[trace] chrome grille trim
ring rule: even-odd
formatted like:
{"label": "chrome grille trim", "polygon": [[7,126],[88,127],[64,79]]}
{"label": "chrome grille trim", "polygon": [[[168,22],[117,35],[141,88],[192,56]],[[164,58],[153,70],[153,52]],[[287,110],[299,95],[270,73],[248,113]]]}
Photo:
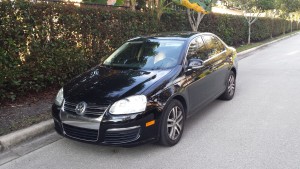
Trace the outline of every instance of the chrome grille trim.
{"label": "chrome grille trim", "polygon": [[80,140],[87,141],[95,142],[98,140],[100,124],[104,115],[104,114],[107,110],[109,106],[110,105],[102,105],[100,106],[92,104],[88,104],[86,110],[85,114],[81,115],[78,115],[75,111],[76,105],[78,104],[64,100],[62,107],[60,111],[60,116],[63,132],[63,134],[69,137]]}
{"label": "chrome grille trim", "polygon": [[[104,114],[104,113],[108,107],[110,105],[101,105],[97,106],[88,104],[85,112],[83,116],[91,117],[95,118],[99,117]],[[69,113],[76,114],[75,109],[77,104],[75,103],[70,102],[66,101],[64,101],[63,108],[63,110]]]}

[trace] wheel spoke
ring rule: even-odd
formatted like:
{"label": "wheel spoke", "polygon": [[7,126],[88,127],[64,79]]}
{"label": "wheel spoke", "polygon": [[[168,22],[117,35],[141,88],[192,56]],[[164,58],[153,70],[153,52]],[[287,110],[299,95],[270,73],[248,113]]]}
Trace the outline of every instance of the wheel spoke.
{"label": "wheel spoke", "polygon": [[168,118],[167,122],[173,123],[175,121],[172,119]]}
{"label": "wheel spoke", "polygon": [[180,124],[178,123],[176,123],[176,127],[177,127],[180,132],[182,128]]}
{"label": "wheel spoke", "polygon": [[174,113],[174,120],[176,120],[178,115],[178,112],[177,107],[172,108],[175,110]]}
{"label": "wheel spoke", "polygon": [[234,81],[234,77],[231,75],[229,79],[229,84],[232,84]]}
{"label": "wheel spoke", "polygon": [[176,120],[176,123],[180,123],[182,121],[183,117],[184,116],[180,116],[180,118]]}
{"label": "wheel spoke", "polygon": [[172,140],[173,136],[173,135],[175,131],[173,125],[169,134],[169,135]]}
{"label": "wheel spoke", "polygon": [[182,117],[182,111],[178,111],[178,115],[176,119],[177,122],[178,120],[178,119]]}
{"label": "wheel spoke", "polygon": [[180,131],[177,127],[176,125],[175,127],[175,135],[176,137],[176,133],[177,131],[177,136],[180,135]]}
{"label": "wheel spoke", "polygon": [[175,120],[176,118],[176,111],[175,107],[174,107],[171,112],[172,114],[172,119]]}
{"label": "wheel spoke", "polygon": [[175,140],[176,138],[176,128],[174,126],[173,130],[172,139]]}
{"label": "wheel spoke", "polygon": [[231,85],[234,81],[234,75],[233,77],[231,74],[230,79]]}

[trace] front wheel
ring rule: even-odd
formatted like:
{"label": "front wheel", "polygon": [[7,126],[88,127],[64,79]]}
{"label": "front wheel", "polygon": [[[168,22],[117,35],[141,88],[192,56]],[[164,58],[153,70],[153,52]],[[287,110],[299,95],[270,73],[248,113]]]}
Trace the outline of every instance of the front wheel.
{"label": "front wheel", "polygon": [[236,76],[234,72],[232,71],[231,71],[228,77],[227,82],[226,90],[224,92],[219,98],[223,100],[230,100],[234,97],[236,86]]}
{"label": "front wheel", "polygon": [[176,100],[172,100],[167,106],[167,107],[163,113],[162,123],[161,124],[160,139],[160,143],[165,146],[173,146],[178,143],[182,135],[184,127],[185,115],[184,109],[180,101]]}

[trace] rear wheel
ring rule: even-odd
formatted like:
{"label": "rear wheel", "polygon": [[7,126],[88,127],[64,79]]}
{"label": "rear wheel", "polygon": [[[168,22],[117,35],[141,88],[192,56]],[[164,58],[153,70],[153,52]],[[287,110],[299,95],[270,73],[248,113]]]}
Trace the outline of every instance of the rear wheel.
{"label": "rear wheel", "polygon": [[163,113],[163,117],[161,125],[160,138],[160,142],[162,145],[169,146],[173,146],[178,143],[182,135],[184,127],[185,115],[184,109],[180,101],[176,100],[172,100],[168,105],[164,112]]}
{"label": "rear wheel", "polygon": [[227,82],[227,86],[225,91],[224,92],[219,98],[223,100],[230,100],[234,97],[236,86],[236,76],[234,72],[232,71],[231,71],[228,77]]}

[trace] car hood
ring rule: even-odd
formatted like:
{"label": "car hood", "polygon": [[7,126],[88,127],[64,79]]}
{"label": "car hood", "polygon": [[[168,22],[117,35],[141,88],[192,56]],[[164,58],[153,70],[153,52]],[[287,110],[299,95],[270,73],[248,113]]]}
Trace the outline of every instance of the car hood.
{"label": "car hood", "polygon": [[136,94],[140,94],[149,87],[171,71],[170,69],[166,70],[153,70],[149,71],[131,70],[123,70],[100,66],[98,66],[78,76],[72,80],[64,86],[64,97],[66,101],[76,103],[83,101],[90,103],[99,105],[104,104],[109,104],[118,100],[125,97]]}

